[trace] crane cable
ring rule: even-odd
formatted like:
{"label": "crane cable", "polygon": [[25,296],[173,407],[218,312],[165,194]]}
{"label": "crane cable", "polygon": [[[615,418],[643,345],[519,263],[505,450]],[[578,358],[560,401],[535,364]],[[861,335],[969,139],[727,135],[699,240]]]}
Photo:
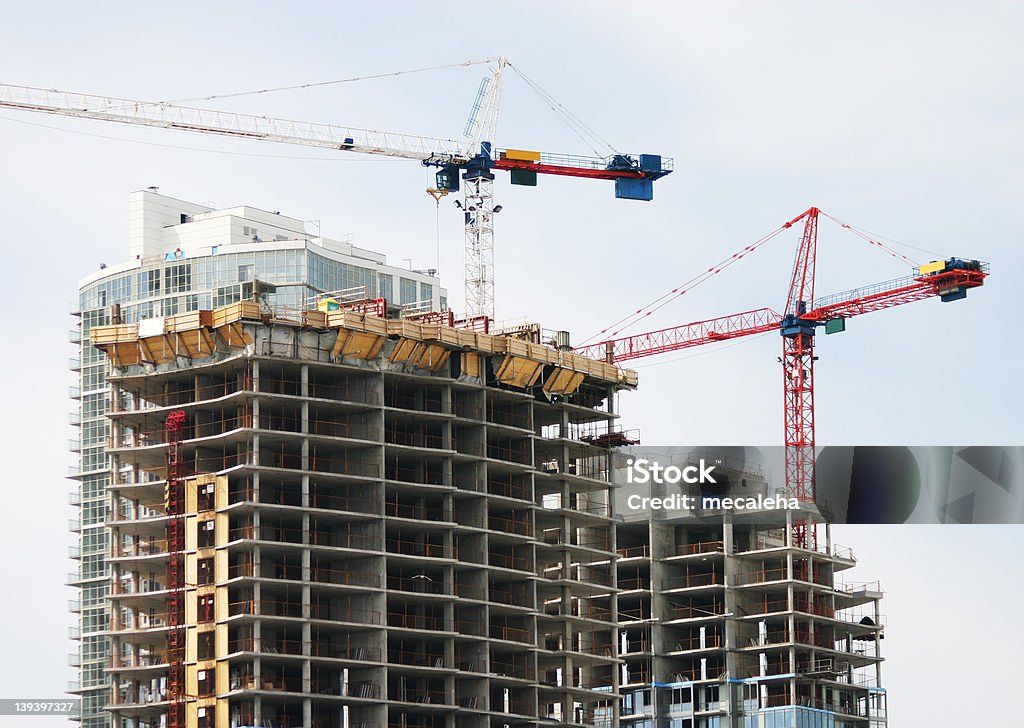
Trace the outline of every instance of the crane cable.
{"label": "crane cable", "polygon": [[603,155],[596,147],[603,146],[615,154],[620,153],[617,149],[547,92],[512,63],[506,63],[551,109],[556,115],[560,116],[566,124],[597,156]]}
{"label": "crane cable", "polygon": [[678,286],[670,291],[602,330],[601,330],[576,346],[581,347],[606,334],[611,338],[616,336],[677,298],[692,290],[706,281],[753,252],[783,231],[789,226],[783,225],[754,242],[735,252],[730,256]]}
{"label": "crane cable", "polygon": [[494,62],[497,58],[490,57],[481,59],[469,60],[458,63],[440,65],[397,71],[318,82],[237,92],[217,94],[207,96],[152,102],[154,104],[178,104],[200,102],[251,95],[256,95],[283,91],[296,90],[327,86],[359,81],[401,76],[439,70],[471,66]]}
{"label": "crane cable", "polygon": [[919,266],[917,262],[882,243],[879,239],[886,240],[895,245],[941,257],[946,257],[942,253],[900,242],[856,227],[820,210],[821,214],[865,240],[870,244],[883,250],[892,256],[909,264],[913,267]]}

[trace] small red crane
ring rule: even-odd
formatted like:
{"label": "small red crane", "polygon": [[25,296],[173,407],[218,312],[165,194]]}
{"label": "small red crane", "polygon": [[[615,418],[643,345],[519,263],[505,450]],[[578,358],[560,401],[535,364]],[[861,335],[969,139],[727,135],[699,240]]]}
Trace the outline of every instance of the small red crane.
{"label": "small red crane", "polygon": [[[911,276],[863,287],[815,300],[814,295],[818,224],[820,209],[811,207],[767,236],[704,275],[713,274],[780,232],[802,221],[804,226],[790,280],[785,311],[781,315],[768,307],[640,334],[611,339],[577,348],[576,353],[615,363],[730,339],[778,330],[783,340],[782,366],[783,370],[785,457],[785,485],[800,502],[813,503],[815,494],[814,375],[814,350],[816,329],[823,325],[827,334],[844,331],[846,318],[937,296],[945,303],[965,298],[969,289],[983,285],[988,273],[988,265],[980,261],[954,258],[937,261],[916,268]],[[802,519],[794,527],[794,544],[814,547],[815,534]]]}

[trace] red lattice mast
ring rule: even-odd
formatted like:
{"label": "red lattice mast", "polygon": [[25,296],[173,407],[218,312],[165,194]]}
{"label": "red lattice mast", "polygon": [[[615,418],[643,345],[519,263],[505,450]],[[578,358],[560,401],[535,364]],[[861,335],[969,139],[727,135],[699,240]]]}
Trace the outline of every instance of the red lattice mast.
{"label": "red lattice mast", "polygon": [[169,703],[167,728],[185,728],[185,628],[184,619],[186,586],[185,579],[185,541],[184,537],[185,503],[184,468],[181,455],[181,443],[187,414],[181,409],[168,414],[165,424],[168,446],[165,505],[169,519],[167,530],[168,563],[167,568],[167,590],[168,655],[167,696]]}

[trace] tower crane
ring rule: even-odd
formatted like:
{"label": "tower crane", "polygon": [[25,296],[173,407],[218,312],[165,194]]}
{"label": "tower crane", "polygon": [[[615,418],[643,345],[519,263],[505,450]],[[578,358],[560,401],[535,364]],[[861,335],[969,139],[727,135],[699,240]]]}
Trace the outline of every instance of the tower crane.
{"label": "tower crane", "polygon": [[[822,326],[827,334],[844,331],[847,318],[935,297],[945,303],[965,299],[969,290],[983,285],[989,270],[988,263],[953,257],[914,268],[912,275],[814,299],[818,225],[820,209],[811,207],[753,245],[734,255],[724,264],[708,270],[711,275],[782,231],[804,221],[803,230],[790,278],[785,308],[781,314],[768,307],[577,347],[576,353],[614,363],[776,330],[781,334],[784,412],[785,483],[791,494],[800,502],[813,504],[815,497],[815,418],[814,391],[815,333]],[[798,520],[793,526],[793,543],[803,546],[814,543],[814,531],[805,520]]]}
{"label": "tower crane", "polygon": [[511,65],[504,56],[465,62],[459,65],[491,64],[491,74],[482,79],[461,141],[447,139],[214,110],[159,101],[153,102],[0,83],[0,108],[274,142],[414,160],[436,169],[436,193],[462,192],[465,238],[465,290],[467,319],[494,316],[494,214],[501,209],[494,201],[494,170],[509,171],[511,184],[536,186],[539,174],[614,181],[616,198],[650,201],[653,197],[653,182],[673,171],[673,160],[659,155],[615,153],[605,157],[556,154],[494,146],[504,69]]}

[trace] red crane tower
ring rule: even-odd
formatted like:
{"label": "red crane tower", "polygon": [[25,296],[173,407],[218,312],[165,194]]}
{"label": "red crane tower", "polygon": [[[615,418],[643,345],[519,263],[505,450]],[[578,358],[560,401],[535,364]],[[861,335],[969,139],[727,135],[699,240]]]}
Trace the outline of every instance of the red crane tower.
{"label": "red crane tower", "polygon": [[165,494],[165,509],[169,518],[167,528],[167,591],[168,656],[167,697],[169,704],[167,728],[183,728],[185,724],[185,704],[186,696],[184,663],[185,659],[185,528],[185,474],[181,454],[181,443],[187,414],[181,409],[168,414],[165,423],[168,448]]}
{"label": "red crane tower", "polygon": [[[953,258],[933,262],[915,269],[913,275],[852,290],[815,300],[814,295],[818,222],[820,209],[811,207],[757,242],[703,275],[713,275],[783,230],[803,221],[804,225],[790,280],[785,310],[782,316],[769,307],[610,340],[577,348],[575,352],[614,363],[775,330],[780,332],[783,344],[782,358],[784,403],[785,484],[794,497],[804,503],[813,503],[815,495],[814,372],[814,348],[816,327],[824,326],[827,334],[845,330],[846,318],[937,296],[945,303],[965,298],[969,289],[983,285],[988,273],[988,265],[977,260]],[[802,546],[814,545],[815,534],[804,519],[794,525],[793,542]],[[880,242],[869,240],[873,244],[885,248]]]}

